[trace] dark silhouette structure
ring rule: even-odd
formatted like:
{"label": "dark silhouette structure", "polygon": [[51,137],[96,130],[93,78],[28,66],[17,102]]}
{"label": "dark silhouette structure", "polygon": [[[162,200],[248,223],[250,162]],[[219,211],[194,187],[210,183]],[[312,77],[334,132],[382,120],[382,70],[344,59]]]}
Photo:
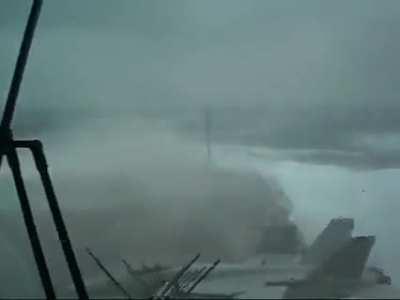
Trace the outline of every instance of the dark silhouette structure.
{"label": "dark silhouette structure", "polygon": [[318,264],[322,263],[324,259],[328,256],[332,255],[336,250],[343,246],[346,242],[350,241],[352,237],[352,233],[354,229],[354,218],[336,218],[331,220],[327,226],[324,229],[317,237],[313,243],[309,248],[302,258],[302,262],[308,264]]}
{"label": "dark silhouette structure", "polygon": [[35,30],[40,13],[42,4],[42,0],[33,0],[33,2],[24,34],[17,61],[0,126],[0,165],[4,156],[6,157],[13,176],[25,224],[34,256],[46,297],[50,299],[55,299],[56,297],[53,285],[36,227],[21,171],[17,148],[24,148],[31,151],[35,164],[40,176],[57,232],[76,290],[78,297],[82,299],[88,299],[87,293],[67,231],[51,180],[42,143],[38,140],[14,140],[13,133],[11,127],[17,100]]}
{"label": "dark silhouette structure", "polygon": [[103,264],[94,254],[89,248],[86,248],[87,253],[88,253],[95,262],[99,268],[103,271],[110,280],[128,299],[132,299],[131,295],[129,293],[115,278],[110,272]]}

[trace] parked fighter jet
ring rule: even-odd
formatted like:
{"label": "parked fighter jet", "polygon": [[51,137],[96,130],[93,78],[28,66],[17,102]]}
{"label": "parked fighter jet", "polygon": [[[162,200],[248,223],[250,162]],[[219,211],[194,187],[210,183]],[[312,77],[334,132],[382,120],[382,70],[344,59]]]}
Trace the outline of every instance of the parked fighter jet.
{"label": "parked fighter jet", "polygon": [[[273,260],[273,256],[269,256],[270,262],[264,263],[266,271],[259,275],[253,276],[248,273],[244,275],[245,270],[250,271],[251,263],[244,267],[243,273],[237,272],[236,279],[229,279],[228,275],[221,281],[216,280],[203,284],[203,290],[217,291],[222,287],[234,286],[239,289],[247,285],[246,292],[240,297],[248,298],[325,298],[359,297],[363,295],[368,297],[391,298],[400,296],[400,291],[391,285],[391,278],[381,269],[374,267],[365,267],[371,250],[375,242],[375,236],[364,236],[352,237],[351,233],[354,227],[354,219],[339,218],[331,220],[328,225],[315,240],[305,253],[296,259],[277,262]],[[261,280],[267,280],[266,285],[268,290],[263,290],[258,287]],[[231,277],[235,272],[230,272]],[[230,274],[225,270],[226,275]]]}
{"label": "parked fighter jet", "polygon": [[[388,287],[391,283],[391,278],[380,269],[375,267],[364,268],[376,238],[372,236],[351,237],[354,226],[354,220],[347,218],[332,219],[327,226],[303,254],[281,254],[261,253],[245,262],[237,264],[221,263],[196,284],[194,284],[209,267],[205,265],[192,262],[182,268],[165,267],[158,271],[148,272],[149,270],[135,270],[125,261],[128,273],[118,279],[128,291],[136,298],[140,297],[145,298],[156,296],[208,298],[225,297],[255,298],[335,297],[348,297],[375,287],[380,287],[383,292],[388,291]],[[117,291],[110,281],[103,281],[88,283],[88,290],[94,295],[115,296],[122,293]],[[394,288],[390,290],[391,295],[400,295]],[[198,292],[194,293],[190,286],[195,287]]]}
{"label": "parked fighter jet", "polygon": [[371,250],[375,242],[375,236],[361,236],[352,238],[343,246],[321,264],[306,275],[304,279],[292,279],[284,281],[270,281],[265,284],[268,286],[285,286],[287,288],[284,294],[284,298],[326,298],[340,298],[352,296],[356,290],[374,285],[391,285],[391,278],[376,268],[364,268],[369,256]]}

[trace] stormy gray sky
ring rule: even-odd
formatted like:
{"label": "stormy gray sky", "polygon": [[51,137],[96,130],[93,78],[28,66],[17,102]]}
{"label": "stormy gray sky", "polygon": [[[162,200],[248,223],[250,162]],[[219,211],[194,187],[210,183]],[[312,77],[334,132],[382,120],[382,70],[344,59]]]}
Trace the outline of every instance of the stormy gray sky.
{"label": "stormy gray sky", "polygon": [[[78,119],[88,121],[92,116],[119,114],[144,114],[148,117],[171,119],[179,129],[192,135],[202,129],[201,111],[207,104],[213,112],[214,138],[220,142],[262,146],[285,151],[285,158],[310,163],[338,165],[353,168],[393,168],[398,166],[400,141],[398,134],[399,86],[397,82],[399,67],[397,58],[400,5],[395,1],[338,1],[327,3],[319,1],[167,1],[119,1],[111,3],[107,1],[70,1],[45,3],[25,83],[22,96],[20,117],[26,120],[28,128],[45,128],[43,117],[54,126],[74,126]],[[15,1],[5,0],[0,13],[2,41],[0,73],[1,78],[0,89],[5,93],[24,21],[29,8],[27,1]],[[30,106],[37,114],[26,118],[25,112]],[[58,113],[66,118],[54,117]],[[76,117],[70,118],[67,110]]]}
{"label": "stormy gray sky", "polygon": [[[294,205],[293,216],[314,235],[330,218],[338,215],[355,216],[360,232],[378,234],[378,257],[390,257],[382,263],[393,270],[400,269],[390,263],[399,256],[390,245],[392,235],[398,235],[395,211],[400,208],[395,202],[400,191],[397,182],[400,159],[400,93],[399,32],[400,2],[395,0],[312,1],[218,0],[179,1],[127,0],[45,1],[21,93],[15,124],[15,135],[23,137],[39,137],[45,142],[57,186],[61,196],[70,196],[65,206],[89,207],[96,201],[107,202],[114,192],[92,191],[101,182],[109,182],[111,178],[121,178],[132,172],[146,182],[156,173],[158,183],[177,166],[190,169],[204,159],[204,108],[208,108],[212,114],[211,135],[215,159],[220,164],[250,168],[277,178]],[[0,4],[0,93],[5,99],[30,2],[23,0],[2,0]],[[65,183],[66,178],[85,178],[85,189],[74,181]],[[91,195],[86,202],[77,197],[80,191]],[[26,167],[26,178],[33,181],[33,171]],[[113,189],[131,188],[131,181]]]}

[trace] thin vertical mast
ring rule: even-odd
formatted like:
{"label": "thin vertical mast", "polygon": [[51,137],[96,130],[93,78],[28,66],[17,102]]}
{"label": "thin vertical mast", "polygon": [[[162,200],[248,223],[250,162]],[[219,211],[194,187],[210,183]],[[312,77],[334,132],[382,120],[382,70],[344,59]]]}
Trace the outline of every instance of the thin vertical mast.
{"label": "thin vertical mast", "polygon": [[210,164],[212,158],[211,139],[211,112],[209,108],[206,108],[205,111],[205,132],[206,138],[207,156],[207,165],[211,165]]}

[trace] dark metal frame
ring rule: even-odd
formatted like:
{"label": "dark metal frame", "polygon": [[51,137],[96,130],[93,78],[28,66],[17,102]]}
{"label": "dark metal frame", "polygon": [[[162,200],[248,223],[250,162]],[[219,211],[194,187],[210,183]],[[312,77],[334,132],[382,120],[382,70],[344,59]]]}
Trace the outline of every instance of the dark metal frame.
{"label": "dark metal frame", "polygon": [[118,281],[110,272],[104,265],[94,254],[89,248],[86,248],[86,251],[91,257],[95,262],[99,268],[103,271],[110,280],[116,287],[119,290],[128,298],[126,299],[132,299],[132,297],[127,290],[123,287],[121,283],[118,282]]}
{"label": "dark metal frame", "polygon": [[33,0],[33,2],[25,30],[6,103],[2,119],[0,125],[0,167],[4,155],[6,156],[10,169],[11,169],[23,216],[34,256],[44,290],[47,298],[52,299],[56,298],[54,288],[40,241],[22,175],[18,156],[17,149],[22,148],[29,149],[32,153],[35,164],[40,176],[62,248],[64,253],[77,294],[80,299],[88,299],[88,295],[82,277],[62,215],[51,180],[42,143],[38,140],[14,140],[11,127],[21,83],[23,78],[25,68],[42,5],[42,0]]}

